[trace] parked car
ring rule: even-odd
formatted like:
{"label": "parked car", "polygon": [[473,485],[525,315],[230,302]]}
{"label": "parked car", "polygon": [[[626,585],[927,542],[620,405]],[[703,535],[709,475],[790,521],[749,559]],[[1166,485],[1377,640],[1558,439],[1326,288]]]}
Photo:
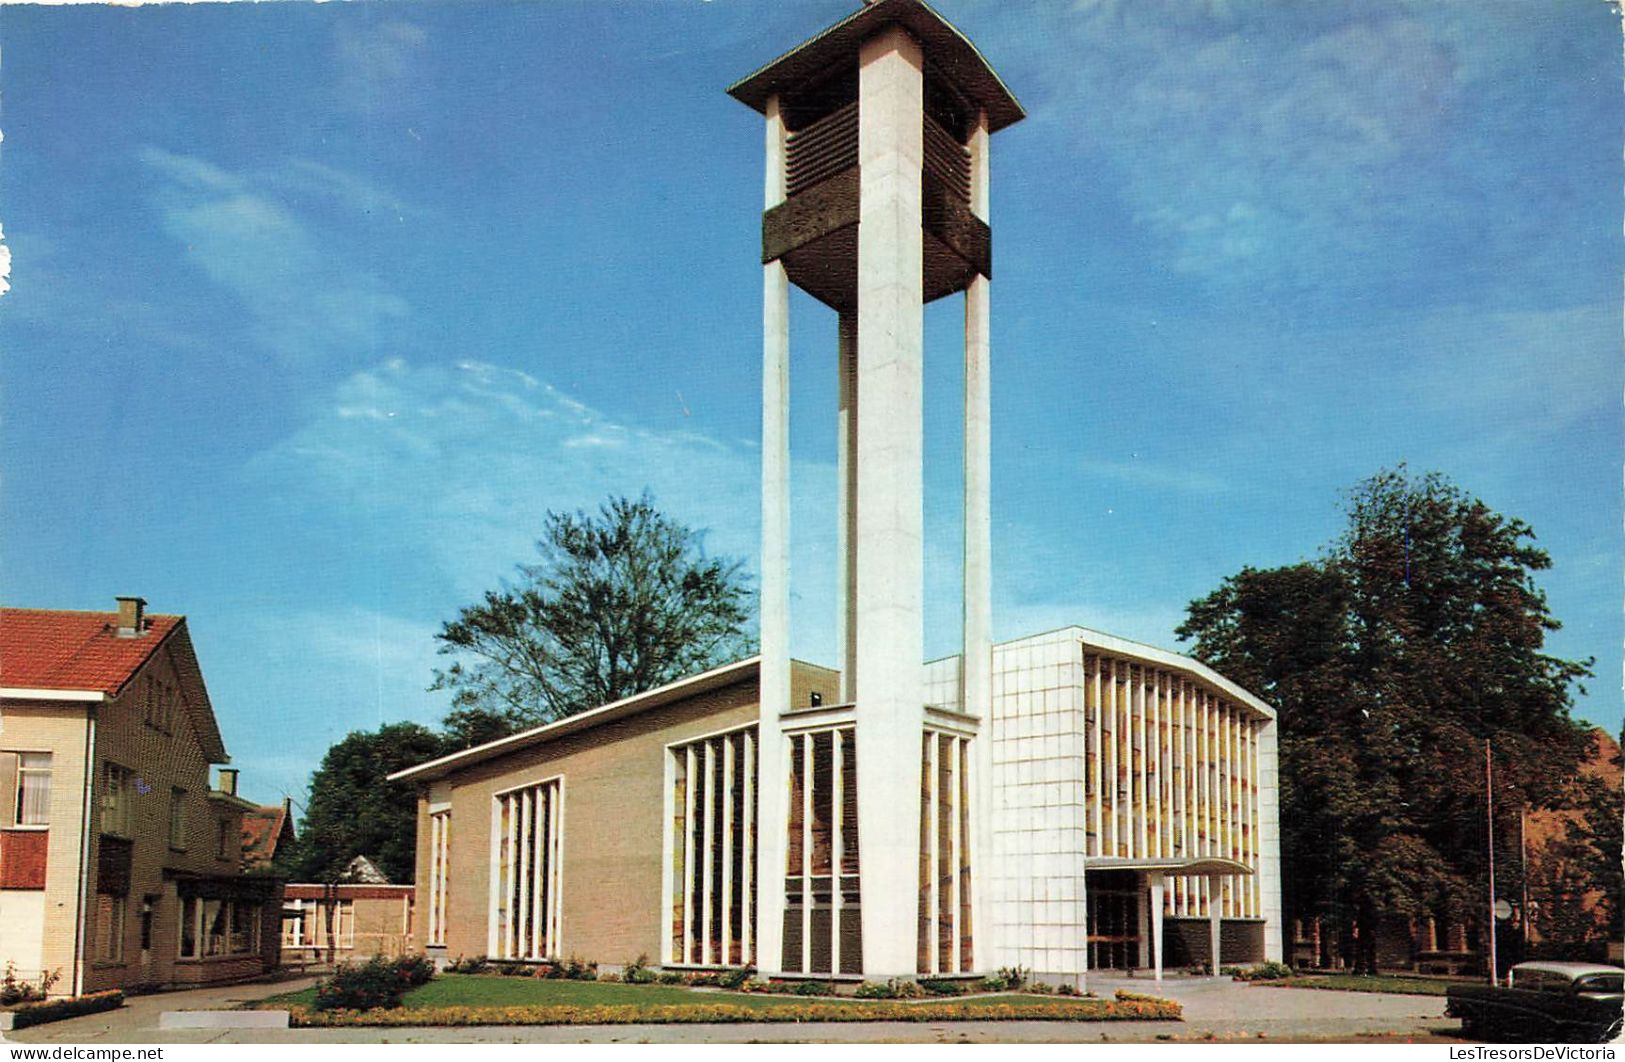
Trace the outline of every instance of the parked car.
{"label": "parked car", "polygon": [[1609,1042],[1620,1035],[1625,997],[1625,968],[1597,964],[1566,962],[1524,962],[1510,970],[1510,987],[1479,985],[1453,985],[1448,989],[1446,1014],[1461,1019],[1465,1036],[1489,1040],[1526,1039],[1545,1042]]}

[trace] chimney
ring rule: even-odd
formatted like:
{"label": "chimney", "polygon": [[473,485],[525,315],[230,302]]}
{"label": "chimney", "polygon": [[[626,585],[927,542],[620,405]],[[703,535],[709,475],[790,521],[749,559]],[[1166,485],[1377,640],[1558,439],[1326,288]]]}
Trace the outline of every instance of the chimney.
{"label": "chimney", "polygon": [[221,767],[218,772],[218,791],[231,796],[236,796],[239,770],[235,768]]}
{"label": "chimney", "polygon": [[136,637],[144,633],[144,610],[147,602],[139,596],[120,596],[116,598],[118,605],[118,615],[117,636],[122,637]]}

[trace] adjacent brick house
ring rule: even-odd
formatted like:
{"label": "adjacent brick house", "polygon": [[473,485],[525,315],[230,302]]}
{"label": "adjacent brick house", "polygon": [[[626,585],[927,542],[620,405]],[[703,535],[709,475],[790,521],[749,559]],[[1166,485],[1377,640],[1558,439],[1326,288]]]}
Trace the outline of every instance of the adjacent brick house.
{"label": "adjacent brick house", "polygon": [[10,962],[24,979],[55,971],[55,992],[76,994],[117,987],[170,987],[245,978],[277,966],[281,882],[242,873],[242,817],[256,806],[236,796],[236,771],[222,768],[219,787],[210,785],[210,767],[229,762],[183,616],[147,615],[141,598],[120,598],[117,613],[0,608],[0,965]]}

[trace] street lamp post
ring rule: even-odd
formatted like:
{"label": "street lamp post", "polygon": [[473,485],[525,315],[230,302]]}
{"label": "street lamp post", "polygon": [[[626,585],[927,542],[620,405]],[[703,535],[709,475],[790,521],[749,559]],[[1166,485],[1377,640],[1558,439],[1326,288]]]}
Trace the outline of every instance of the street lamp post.
{"label": "street lamp post", "polygon": [[1495,872],[1494,859],[1493,781],[1490,739],[1485,738],[1486,797],[1489,882],[1488,925],[1489,937],[1489,979],[1492,986],[1497,983],[1496,916]]}

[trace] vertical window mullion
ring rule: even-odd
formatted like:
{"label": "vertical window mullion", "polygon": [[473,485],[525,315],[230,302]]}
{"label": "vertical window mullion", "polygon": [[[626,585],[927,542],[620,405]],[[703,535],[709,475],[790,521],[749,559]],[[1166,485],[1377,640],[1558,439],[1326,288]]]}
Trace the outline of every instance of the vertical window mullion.
{"label": "vertical window mullion", "polygon": [[743,864],[741,882],[742,893],[741,948],[742,964],[754,966],[754,922],[756,915],[754,896],[755,847],[754,843],[755,821],[756,750],[754,734],[748,730],[743,733],[744,801],[742,831]]}
{"label": "vertical window mullion", "polygon": [[713,744],[709,741],[704,744],[703,758],[704,784],[703,810],[705,817],[702,836],[703,851],[702,856],[703,871],[701,928],[702,942],[702,963],[709,966],[713,961],[713,887],[715,832],[715,752]]}
{"label": "vertical window mullion", "polygon": [[1105,853],[1102,814],[1104,799],[1102,781],[1103,776],[1102,739],[1103,709],[1101,675],[1103,659],[1098,653],[1094,658],[1094,665],[1092,673],[1092,709],[1093,713],[1092,740],[1094,759],[1094,790],[1089,796],[1094,821],[1094,843],[1089,855],[1100,857]]}
{"label": "vertical window mullion", "polygon": [[925,744],[926,753],[924,767],[927,780],[928,865],[928,872],[925,885],[928,891],[928,959],[927,972],[938,973],[940,968],[939,942],[940,928],[940,802],[938,769],[939,739],[935,733],[928,732]]}
{"label": "vertical window mullion", "polygon": [[814,772],[813,765],[815,751],[813,734],[803,734],[802,847],[802,939],[801,972],[810,973],[812,950],[811,944],[813,899],[812,880],[813,819],[814,810],[813,795]]}
{"label": "vertical window mullion", "polygon": [[684,749],[687,782],[685,786],[683,888],[684,907],[683,922],[683,963],[693,963],[695,939],[694,927],[695,915],[693,900],[695,879],[695,859],[694,832],[698,798],[698,776],[695,749],[691,744]]}
{"label": "vertical window mullion", "polygon": [[965,760],[963,739],[956,736],[949,739],[948,747],[951,758],[950,777],[953,796],[953,810],[949,833],[951,883],[950,888],[950,960],[947,968],[949,972],[960,972],[961,904],[961,884],[960,865],[964,855],[962,827],[964,810],[961,806],[962,776]]}
{"label": "vertical window mullion", "polygon": [[732,920],[735,898],[733,894],[733,843],[734,815],[733,788],[736,766],[733,738],[725,736],[721,739],[723,752],[722,775],[723,810],[722,821],[722,845],[721,948],[720,963],[727,964],[732,962]]}
{"label": "vertical window mullion", "polygon": [[845,790],[843,732],[838,729],[831,732],[831,754],[832,758],[831,781],[832,791],[831,804],[831,976],[839,975],[842,967],[841,944],[841,925],[844,896],[843,883],[844,857],[844,794]]}

